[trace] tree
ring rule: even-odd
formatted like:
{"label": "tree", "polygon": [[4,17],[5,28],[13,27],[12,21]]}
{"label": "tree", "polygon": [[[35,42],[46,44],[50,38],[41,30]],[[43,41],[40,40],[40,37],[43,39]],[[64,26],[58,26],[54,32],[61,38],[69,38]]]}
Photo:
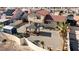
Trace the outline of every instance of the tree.
{"label": "tree", "polygon": [[[4,41],[2,42],[7,41],[5,40],[9,38],[2,32],[2,27],[3,29],[4,24],[0,22],[0,35],[6,36],[5,37],[7,38],[5,39],[1,39]],[[0,36],[0,38],[2,38],[4,37]]]}
{"label": "tree", "polygon": [[57,28],[58,28],[60,32],[59,32],[61,37],[63,38],[63,51],[66,51],[67,49],[67,42],[66,44],[67,37],[67,33],[68,23],[64,22],[57,22]]}
{"label": "tree", "polygon": [[4,25],[3,23],[0,23],[0,32],[1,30]]}
{"label": "tree", "polygon": [[45,41],[42,41],[40,42],[43,48],[44,48],[45,43],[43,42]]}
{"label": "tree", "polygon": [[[0,33],[1,36],[2,33],[2,31],[1,31],[3,26],[3,23],[0,23],[0,31],[1,35]],[[3,38],[1,37],[0,35],[0,38]]]}

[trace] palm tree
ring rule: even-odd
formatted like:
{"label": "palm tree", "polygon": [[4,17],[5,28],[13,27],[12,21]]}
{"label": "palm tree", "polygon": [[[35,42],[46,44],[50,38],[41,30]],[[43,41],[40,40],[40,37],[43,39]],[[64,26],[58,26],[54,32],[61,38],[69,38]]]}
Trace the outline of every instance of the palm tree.
{"label": "palm tree", "polygon": [[57,28],[58,28],[60,32],[59,32],[61,37],[63,38],[63,51],[67,50],[67,42],[66,44],[67,37],[67,33],[68,23],[64,22],[57,22]]}
{"label": "palm tree", "polygon": [[43,42],[45,41],[42,41],[40,42],[43,48],[44,48],[45,43]]}
{"label": "palm tree", "polygon": [[0,23],[0,32],[1,30],[4,25],[3,23]]}

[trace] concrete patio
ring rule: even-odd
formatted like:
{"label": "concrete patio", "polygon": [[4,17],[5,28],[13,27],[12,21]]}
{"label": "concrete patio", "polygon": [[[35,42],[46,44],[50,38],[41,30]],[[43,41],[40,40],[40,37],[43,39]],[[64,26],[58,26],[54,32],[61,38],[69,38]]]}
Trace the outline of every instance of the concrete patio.
{"label": "concrete patio", "polygon": [[32,42],[36,40],[43,41],[44,41],[45,45],[45,49],[48,49],[46,48],[51,47],[53,51],[58,51],[56,50],[62,51],[63,43],[63,39],[60,37],[58,32],[56,31],[52,31],[52,37],[40,36],[32,36],[28,37],[28,40],[32,41]]}

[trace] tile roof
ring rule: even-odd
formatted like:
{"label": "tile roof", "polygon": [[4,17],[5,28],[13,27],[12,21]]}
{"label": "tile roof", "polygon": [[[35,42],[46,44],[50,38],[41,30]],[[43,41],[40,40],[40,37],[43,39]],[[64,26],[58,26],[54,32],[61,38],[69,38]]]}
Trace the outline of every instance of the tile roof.
{"label": "tile roof", "polygon": [[74,16],[74,20],[79,21],[79,16]]}
{"label": "tile roof", "polygon": [[50,11],[48,11],[44,9],[39,9],[41,10],[37,10],[36,13],[37,15],[41,15],[45,16],[50,13],[48,12]]}
{"label": "tile roof", "polygon": [[66,20],[66,16],[55,15],[51,15],[54,21],[61,22],[65,21]]}
{"label": "tile roof", "polygon": [[53,19],[55,21],[61,22],[65,21],[66,17],[66,16],[54,15],[52,15],[49,13],[50,12],[44,9],[42,9],[37,11],[36,12],[37,15],[41,15],[45,16],[49,14]]}

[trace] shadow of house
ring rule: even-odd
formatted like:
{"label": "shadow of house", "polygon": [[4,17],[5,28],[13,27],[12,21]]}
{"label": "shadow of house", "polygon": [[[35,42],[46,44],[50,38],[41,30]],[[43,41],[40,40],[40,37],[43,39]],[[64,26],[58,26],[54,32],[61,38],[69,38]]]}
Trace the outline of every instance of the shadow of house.
{"label": "shadow of house", "polygon": [[57,23],[54,21],[53,17],[49,14],[47,14],[44,18],[44,22],[43,27],[47,29],[55,29],[57,27]]}
{"label": "shadow of house", "polygon": [[47,23],[51,23],[52,20],[53,22],[53,19],[50,14],[47,14],[44,18],[44,23],[49,24]]}
{"label": "shadow of house", "polygon": [[24,22],[28,22],[28,11],[24,11],[21,16],[21,18],[23,21]]}

